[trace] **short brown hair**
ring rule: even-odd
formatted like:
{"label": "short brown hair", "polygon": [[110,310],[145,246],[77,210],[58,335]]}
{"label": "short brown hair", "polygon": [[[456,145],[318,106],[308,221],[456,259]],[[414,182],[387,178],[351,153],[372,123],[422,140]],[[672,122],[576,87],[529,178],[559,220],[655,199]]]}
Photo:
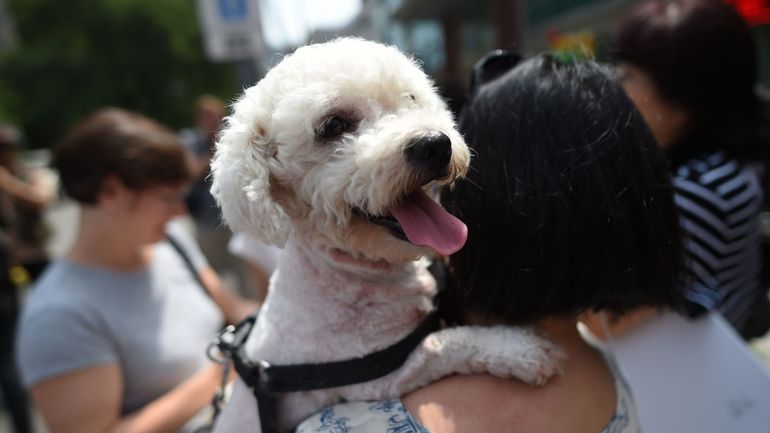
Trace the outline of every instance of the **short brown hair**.
{"label": "short brown hair", "polygon": [[59,172],[64,191],[75,200],[84,204],[94,204],[105,178],[110,175],[115,175],[129,188],[139,190],[158,185],[180,184],[189,181],[193,176],[188,153],[171,130],[144,116],[116,108],[100,109],[78,124],[54,150],[53,165]]}

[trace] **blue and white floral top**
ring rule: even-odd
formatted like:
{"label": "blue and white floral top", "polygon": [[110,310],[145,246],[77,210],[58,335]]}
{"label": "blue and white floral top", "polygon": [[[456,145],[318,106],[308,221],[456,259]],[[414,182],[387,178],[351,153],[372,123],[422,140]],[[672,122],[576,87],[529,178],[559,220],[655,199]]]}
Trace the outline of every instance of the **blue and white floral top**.
{"label": "blue and white floral top", "polygon": [[[297,429],[295,433],[431,433],[420,424],[407,410],[399,399],[394,399],[382,402],[352,402],[339,404],[325,409],[302,422]],[[619,373],[615,363],[610,356],[604,355],[615,378],[615,385],[617,392],[617,408],[607,427],[600,433],[640,433],[640,429],[637,415],[628,384]]]}
{"label": "blue and white floral top", "polygon": [[407,410],[399,399],[395,399],[382,402],[356,402],[344,403],[329,407],[305,420],[297,429],[295,433],[429,433]]}

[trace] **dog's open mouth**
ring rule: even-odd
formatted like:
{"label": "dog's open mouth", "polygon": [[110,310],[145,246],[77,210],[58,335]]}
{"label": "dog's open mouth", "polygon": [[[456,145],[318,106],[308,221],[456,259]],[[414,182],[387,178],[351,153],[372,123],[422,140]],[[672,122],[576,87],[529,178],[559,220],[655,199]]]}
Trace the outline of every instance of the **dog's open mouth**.
{"label": "dog's open mouth", "polygon": [[396,237],[404,241],[409,241],[400,223],[391,215],[377,216],[371,215],[357,208],[353,208],[353,212],[360,217],[361,217],[371,223],[380,225],[386,228]]}
{"label": "dog's open mouth", "polygon": [[422,188],[418,188],[389,208],[387,215],[370,215],[359,209],[354,209],[354,213],[372,223],[385,227],[396,237],[402,240],[410,242],[415,245],[432,247],[438,254],[449,255],[461,249],[467,238],[467,227],[458,219],[445,210],[425,193]]}

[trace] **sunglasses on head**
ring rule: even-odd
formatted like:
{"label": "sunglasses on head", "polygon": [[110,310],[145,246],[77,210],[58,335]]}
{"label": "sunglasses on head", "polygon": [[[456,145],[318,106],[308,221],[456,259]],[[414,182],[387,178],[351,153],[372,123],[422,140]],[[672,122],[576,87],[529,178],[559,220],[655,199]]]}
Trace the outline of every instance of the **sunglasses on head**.
{"label": "sunglasses on head", "polygon": [[472,69],[471,79],[469,87],[470,96],[474,95],[481,86],[492,81],[513,68],[523,59],[522,55],[499,49],[491,52],[475,63]]}

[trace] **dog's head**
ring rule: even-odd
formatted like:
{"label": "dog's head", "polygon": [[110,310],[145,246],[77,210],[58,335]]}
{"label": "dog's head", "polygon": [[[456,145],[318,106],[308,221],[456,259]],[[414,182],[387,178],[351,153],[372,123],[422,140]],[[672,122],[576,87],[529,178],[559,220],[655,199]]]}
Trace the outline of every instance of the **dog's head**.
{"label": "dog's head", "polygon": [[435,251],[448,255],[461,247],[465,239],[465,227],[426,195],[432,185],[450,182],[466,172],[470,157],[466,144],[456,129],[453,117],[427,77],[415,63],[395,48],[363,40],[346,38],[304,47],[285,58],[256,85],[248,89],[235,105],[220,138],[212,166],[214,194],[222,208],[224,219],[234,230],[247,232],[269,243],[282,245],[291,230],[296,230],[306,240],[356,256],[393,262],[407,260]]}

